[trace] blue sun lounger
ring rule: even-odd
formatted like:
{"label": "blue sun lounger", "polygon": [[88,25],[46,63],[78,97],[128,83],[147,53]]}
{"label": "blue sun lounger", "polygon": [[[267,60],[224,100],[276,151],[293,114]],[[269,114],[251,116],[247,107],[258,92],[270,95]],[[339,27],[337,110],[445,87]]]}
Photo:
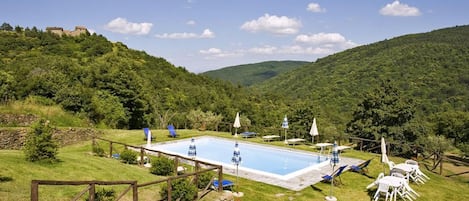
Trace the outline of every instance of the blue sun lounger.
{"label": "blue sun lounger", "polygon": [[[227,187],[231,188],[234,184],[232,181],[228,180],[222,180],[222,188],[229,188]],[[219,185],[219,181],[218,180],[214,180],[213,183],[213,187],[214,189],[218,189]]]}
{"label": "blue sun lounger", "polygon": [[[323,180],[323,181],[328,182],[332,182],[330,181],[334,180],[334,184],[338,185],[343,183],[342,182],[340,176],[344,170],[347,166],[348,165],[343,165],[345,166],[341,166],[330,175],[326,175],[322,176]],[[340,179],[338,180],[337,181],[337,176]]]}
{"label": "blue sun lounger", "polygon": [[357,165],[353,165],[350,167],[351,171],[356,172],[363,174],[364,174],[368,172],[367,167],[370,163],[372,159],[370,159],[362,163]]}
{"label": "blue sun lounger", "polygon": [[171,137],[175,137],[173,138],[177,137],[176,130],[175,132],[175,127],[171,124],[169,124],[167,128],[168,128],[170,138]]}
{"label": "blue sun lounger", "polygon": [[[148,128],[143,128],[145,137],[144,140],[147,140],[148,136],[150,132],[150,129]],[[151,138],[153,140],[156,138],[152,135]]]}

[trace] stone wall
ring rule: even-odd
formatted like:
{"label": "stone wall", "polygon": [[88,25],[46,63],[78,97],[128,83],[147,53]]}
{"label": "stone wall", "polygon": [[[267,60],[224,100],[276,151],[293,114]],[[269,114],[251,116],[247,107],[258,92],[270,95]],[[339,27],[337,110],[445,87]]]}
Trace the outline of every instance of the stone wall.
{"label": "stone wall", "polygon": [[38,117],[32,114],[0,114],[0,126],[9,127],[28,127],[38,119]]}
{"label": "stone wall", "polygon": [[[97,136],[103,133],[91,128],[56,128],[53,132],[53,137],[59,144],[59,146],[63,146],[73,144],[80,141],[91,140],[93,136]],[[0,128],[0,149],[21,149],[24,143],[28,132],[31,128]]]}

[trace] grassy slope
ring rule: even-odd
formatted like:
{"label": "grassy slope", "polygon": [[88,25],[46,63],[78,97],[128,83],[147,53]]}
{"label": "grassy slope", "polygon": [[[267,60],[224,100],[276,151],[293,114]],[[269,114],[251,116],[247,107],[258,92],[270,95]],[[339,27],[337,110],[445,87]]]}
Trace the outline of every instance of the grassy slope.
{"label": "grassy slope", "polygon": [[[64,180],[136,180],[140,183],[157,180],[159,177],[152,175],[144,168],[133,165],[126,165],[112,159],[90,156],[90,141],[79,144],[60,149],[59,156],[62,162],[55,165],[35,164],[24,161],[22,151],[1,150],[0,155],[1,161],[0,166],[0,175],[13,177],[14,180],[10,182],[0,183],[0,200],[29,200],[31,179]],[[240,178],[240,191],[245,193],[244,200],[291,200],[323,200],[329,192],[330,184],[319,183],[298,192]],[[412,183],[411,186],[422,195],[418,200],[469,200],[469,194],[460,193],[469,190],[469,184],[457,177],[448,178],[424,171],[432,178],[428,183],[418,186]],[[368,201],[374,192],[365,190],[365,187],[375,180],[353,172],[345,172],[341,178],[344,185],[334,188],[334,195],[340,200],[364,200]],[[82,190],[85,186],[75,187],[40,186],[40,200],[68,200]],[[143,134],[141,130],[126,131],[122,130],[105,130],[105,138],[137,145],[144,144]],[[350,150],[344,153],[343,156],[355,157],[363,159],[374,158],[369,167],[369,175],[375,177],[384,170],[379,160],[379,155]],[[139,189],[140,200],[154,200],[158,195],[158,185]],[[178,130],[178,134],[183,138],[202,135],[213,135],[231,137],[228,133],[202,132],[186,130]],[[167,130],[153,130],[157,141],[172,140],[167,137]],[[215,192],[210,192],[203,200],[213,200],[219,195]],[[301,145],[295,147],[306,150],[312,150],[308,145]],[[405,159],[390,157],[390,159],[398,163]],[[247,140],[261,143],[260,137]],[[117,151],[124,149],[118,145],[113,147]],[[235,180],[233,176],[225,175],[227,179]],[[283,146],[281,142],[273,142],[272,144]],[[115,187],[116,191],[120,192],[123,187]],[[107,143],[100,143],[102,147],[107,147]]]}

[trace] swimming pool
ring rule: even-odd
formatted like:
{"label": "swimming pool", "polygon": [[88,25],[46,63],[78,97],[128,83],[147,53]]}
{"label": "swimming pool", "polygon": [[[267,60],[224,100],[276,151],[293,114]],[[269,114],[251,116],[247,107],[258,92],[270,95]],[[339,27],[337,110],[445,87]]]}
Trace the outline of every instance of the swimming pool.
{"label": "swimming pool", "polygon": [[[329,160],[324,157],[320,157],[314,153],[283,148],[242,141],[238,141],[242,159],[239,169],[277,178],[286,180],[308,171],[312,169],[316,169],[327,164]],[[236,141],[220,138],[203,136],[195,139],[197,154],[196,159],[222,165],[224,167],[235,167],[231,161],[233,154],[234,146]],[[183,156],[188,156],[188,151],[190,143],[190,139],[184,139],[162,143],[154,144],[149,148],[156,150],[173,154],[177,154]]]}

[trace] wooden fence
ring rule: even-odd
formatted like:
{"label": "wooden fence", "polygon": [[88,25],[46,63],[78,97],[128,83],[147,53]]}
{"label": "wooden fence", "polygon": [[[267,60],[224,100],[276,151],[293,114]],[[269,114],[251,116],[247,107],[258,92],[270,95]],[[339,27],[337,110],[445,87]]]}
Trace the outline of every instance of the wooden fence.
{"label": "wooden fence", "polygon": [[[175,163],[175,174],[177,174],[177,168],[180,160],[191,161],[195,164],[195,172],[185,173],[181,175],[177,175],[155,181],[139,184],[135,181],[67,181],[45,180],[32,180],[31,185],[31,201],[39,201],[39,185],[89,185],[75,197],[71,200],[77,200],[83,196],[88,191],[88,199],[91,201],[95,200],[95,192],[96,185],[128,185],[130,186],[126,189],[118,196],[116,200],[120,199],[128,192],[132,189],[132,200],[137,201],[138,199],[138,188],[161,183],[166,182],[168,187],[167,191],[168,201],[171,201],[171,182],[174,180],[193,176],[195,184],[198,185],[198,175],[211,171],[217,170],[218,174],[218,180],[223,181],[223,167],[219,165],[197,160],[192,158],[148,149],[140,146],[136,146],[114,141],[109,140],[97,137],[92,139],[93,146],[96,145],[96,140],[101,140],[109,143],[109,157],[112,157],[113,149],[113,144],[123,145],[126,149],[130,148],[140,153],[140,159],[144,158],[145,153],[160,156],[162,155],[173,158]],[[223,190],[223,186],[219,185],[217,190],[220,192]],[[145,160],[139,160],[139,165],[143,165],[144,161]],[[209,168],[200,169],[201,165]],[[200,199],[199,194],[196,200]]]}
{"label": "wooden fence", "polygon": [[118,200],[124,196],[132,188],[133,197],[132,195],[133,201],[137,201],[138,199],[137,181],[65,181],[43,180],[32,180],[31,185],[31,201],[39,201],[39,185],[89,185],[71,200],[75,201],[81,198],[86,192],[90,192],[89,193],[88,197],[90,201],[95,201],[95,192],[96,185],[129,185],[129,187],[122,192],[117,198],[116,200]]}

